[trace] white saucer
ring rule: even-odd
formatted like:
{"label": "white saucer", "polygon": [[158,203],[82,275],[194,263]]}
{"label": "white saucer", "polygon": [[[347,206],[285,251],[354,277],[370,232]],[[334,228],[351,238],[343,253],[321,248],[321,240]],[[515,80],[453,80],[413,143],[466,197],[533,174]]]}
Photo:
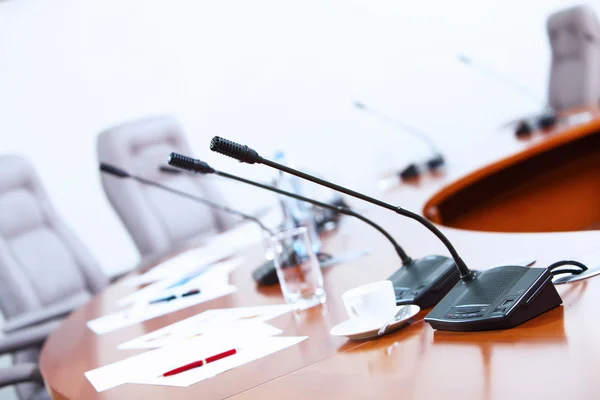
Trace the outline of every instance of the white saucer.
{"label": "white saucer", "polygon": [[[345,337],[354,340],[363,340],[377,337],[379,329],[388,321],[381,321],[359,318],[351,318],[337,325],[330,330],[330,334],[334,336]],[[399,312],[402,308],[407,307],[405,315],[399,320],[389,324],[384,334],[386,334],[396,330],[404,326],[408,321],[411,318],[420,311],[420,307],[416,305],[402,305],[396,307],[394,314],[390,316],[390,319]]]}

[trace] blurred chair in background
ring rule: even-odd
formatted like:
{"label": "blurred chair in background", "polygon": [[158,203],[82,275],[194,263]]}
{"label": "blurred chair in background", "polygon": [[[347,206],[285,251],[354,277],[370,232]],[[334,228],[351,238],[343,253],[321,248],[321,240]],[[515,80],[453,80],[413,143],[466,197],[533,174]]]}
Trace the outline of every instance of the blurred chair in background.
{"label": "blurred chair in background", "polygon": [[598,106],[600,98],[600,25],[594,11],[586,6],[576,6],[556,12],[548,17],[547,28],[552,55],[548,97],[549,105],[556,111],[585,106]]}
{"label": "blurred chair in background", "polygon": [[[37,359],[33,359],[29,361],[17,363],[11,367],[0,369],[0,388],[4,388],[8,386],[16,385],[17,395],[20,400],[38,400],[51,398],[47,392],[46,392],[41,374],[37,363]],[[45,323],[40,324],[24,329],[0,338],[0,355],[13,353],[20,354],[23,352],[31,352],[32,349],[39,349],[49,334],[57,328],[60,323],[59,321],[50,321]]]}
{"label": "blurred chair in background", "polygon": [[11,334],[0,339],[0,354],[9,352],[13,354],[14,367],[0,370],[0,386],[30,380],[37,382],[16,385],[20,399],[31,399],[45,391],[39,383],[34,367],[38,357],[39,347],[45,338],[56,325],[58,320],[85,303],[108,284],[109,280],[83,245],[58,216],[33,168],[24,158],[14,155],[0,156],[0,277],[0,309],[5,318],[1,331]]}
{"label": "blurred chair in background", "polygon": [[[232,228],[240,222],[237,218],[228,214],[215,211],[189,200],[152,186],[144,185],[132,180],[123,180],[103,173],[101,179],[105,193],[133,239],[142,257],[142,265],[145,259],[151,259],[200,242],[205,238]],[[170,152],[192,154],[178,123],[170,117],[153,117],[126,123],[108,129],[98,135],[97,148],[99,161],[109,163],[124,169],[130,173],[221,204],[225,202],[214,182],[209,178],[197,176],[167,174],[159,171],[159,167],[165,165]]]}

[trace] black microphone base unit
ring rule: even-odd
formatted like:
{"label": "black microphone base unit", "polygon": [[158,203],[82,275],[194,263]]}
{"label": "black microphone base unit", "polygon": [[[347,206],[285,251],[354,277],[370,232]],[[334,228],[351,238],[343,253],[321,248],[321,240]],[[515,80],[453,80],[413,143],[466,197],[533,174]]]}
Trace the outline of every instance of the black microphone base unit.
{"label": "black microphone base unit", "polygon": [[468,282],[460,281],[430,312],[424,319],[435,329],[453,331],[477,331],[503,329],[511,328],[540,315],[562,304],[562,300],[552,282],[552,274],[547,268],[530,268],[518,266],[503,266],[477,273],[476,278]]}
{"label": "black microphone base unit", "polygon": [[425,162],[421,167],[414,163],[410,164],[398,173],[401,179],[407,181],[413,180],[419,177],[422,173],[425,168],[431,172],[436,172],[442,169],[445,165],[445,158],[440,154],[438,154],[433,157]]}
{"label": "black microphone base unit", "polygon": [[515,130],[515,135],[519,138],[523,139],[524,138],[528,138],[532,135],[533,131],[533,129],[529,123],[525,121],[521,121],[517,126]]}
{"label": "black microphone base unit", "polygon": [[430,159],[426,162],[427,167],[431,170],[433,171],[437,170],[441,168],[445,165],[445,161],[444,157],[440,154]]}
{"label": "black microphone base unit", "polygon": [[460,276],[453,259],[447,257],[435,255],[415,260],[411,265],[402,267],[387,279],[393,282],[395,292],[397,305],[412,304],[417,304],[421,309],[430,307],[438,303],[456,284],[460,280]]}
{"label": "black microphone base unit", "polygon": [[279,282],[277,274],[275,265],[273,260],[266,260],[262,265],[257,268],[252,272],[252,276],[256,283],[260,285],[273,285]]}
{"label": "black microphone base unit", "polygon": [[537,122],[539,128],[543,131],[547,131],[553,128],[557,123],[557,118],[555,114],[553,113],[543,113],[539,118]]}
{"label": "black microphone base unit", "polygon": [[534,123],[541,132],[548,132],[555,127],[558,121],[557,115],[551,112],[546,112],[538,117],[534,122],[523,121],[519,122],[515,129],[515,134],[518,138],[522,139],[530,137],[534,130]]}
{"label": "black microphone base unit", "polygon": [[[266,260],[265,262],[255,269],[252,273],[253,278],[258,285],[273,285],[279,283],[276,266],[274,260]],[[320,266],[323,267],[329,266],[339,262],[339,258],[337,259],[326,253],[318,253],[317,256]],[[283,268],[295,266],[299,264],[293,250],[289,250]]]}
{"label": "black microphone base unit", "polygon": [[420,173],[419,169],[417,165],[413,163],[409,165],[401,171],[398,174],[402,180],[411,180],[416,178],[419,177]]}

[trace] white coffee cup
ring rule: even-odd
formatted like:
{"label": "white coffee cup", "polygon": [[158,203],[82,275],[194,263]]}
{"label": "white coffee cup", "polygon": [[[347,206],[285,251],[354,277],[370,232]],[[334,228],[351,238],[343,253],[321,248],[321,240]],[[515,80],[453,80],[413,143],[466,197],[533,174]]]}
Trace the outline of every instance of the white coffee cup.
{"label": "white coffee cup", "polygon": [[392,317],[396,310],[396,300],[392,282],[388,280],[384,280],[363,285],[352,289],[344,293],[342,296],[347,313],[352,318],[368,319],[380,321],[385,321]]}

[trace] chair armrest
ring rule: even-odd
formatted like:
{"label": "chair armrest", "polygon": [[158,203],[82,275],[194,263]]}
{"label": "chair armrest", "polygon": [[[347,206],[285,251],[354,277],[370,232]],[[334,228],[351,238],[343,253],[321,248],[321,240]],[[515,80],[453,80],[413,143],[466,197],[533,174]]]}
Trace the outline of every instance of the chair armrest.
{"label": "chair armrest", "polygon": [[60,325],[61,321],[52,321],[15,332],[0,338],[0,354],[11,353],[28,348],[41,345],[45,341],[49,334],[55,330]]}
{"label": "chair armrest", "polygon": [[79,293],[59,303],[43,309],[32,311],[7,320],[0,328],[5,333],[9,333],[39,324],[50,320],[62,318],[69,314],[69,313],[85,304],[90,298],[89,294],[85,293]]}
{"label": "chair armrest", "polygon": [[37,364],[33,363],[23,363],[5,368],[0,368],[0,388],[11,385],[27,382],[32,382],[43,383],[43,379],[40,372]]}

